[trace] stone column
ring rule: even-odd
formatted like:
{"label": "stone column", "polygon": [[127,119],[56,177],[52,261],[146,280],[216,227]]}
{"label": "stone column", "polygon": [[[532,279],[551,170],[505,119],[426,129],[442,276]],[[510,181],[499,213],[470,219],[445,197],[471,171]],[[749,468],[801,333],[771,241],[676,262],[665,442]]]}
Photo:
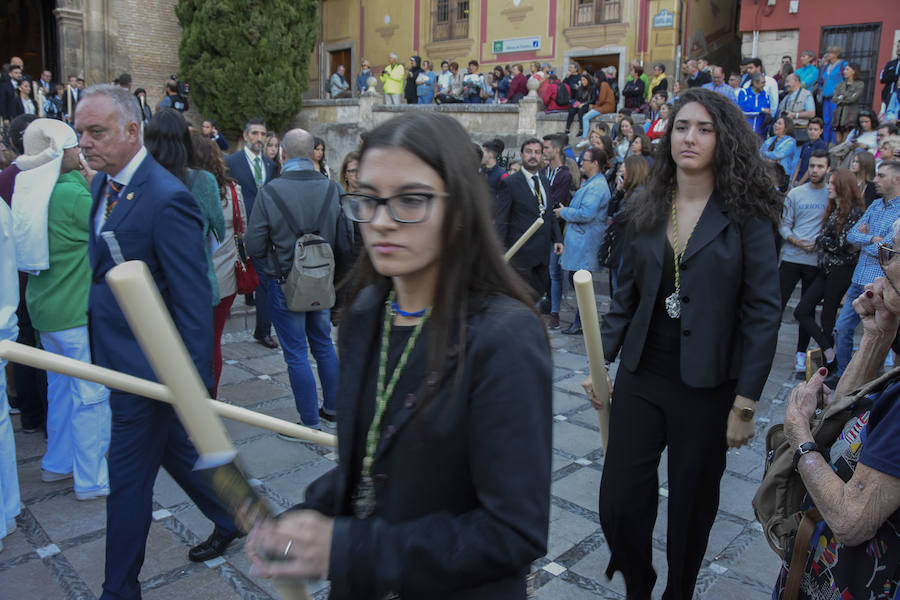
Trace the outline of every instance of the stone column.
{"label": "stone column", "polygon": [[518,108],[518,128],[517,133],[520,135],[532,136],[536,135],[537,127],[537,117],[539,101],[537,97],[526,96],[519,101]]}
{"label": "stone column", "polygon": [[70,75],[83,76],[85,66],[84,61],[84,14],[80,0],[62,0],[57,4],[61,6],[53,11],[57,21],[60,57],[60,73],[61,79],[64,83]]}
{"label": "stone column", "polygon": [[380,104],[382,101],[381,95],[363,93],[359,98],[359,123],[360,127],[366,130],[372,129],[374,126],[374,121],[373,108],[376,104]]}

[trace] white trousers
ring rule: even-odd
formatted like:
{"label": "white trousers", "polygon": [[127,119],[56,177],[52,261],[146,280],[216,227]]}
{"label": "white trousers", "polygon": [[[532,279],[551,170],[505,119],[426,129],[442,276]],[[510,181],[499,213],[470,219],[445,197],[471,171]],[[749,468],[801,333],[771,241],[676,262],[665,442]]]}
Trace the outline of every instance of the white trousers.
{"label": "white trousers", "polygon": [[385,94],[385,104],[390,105],[398,105],[402,104],[402,94]]}
{"label": "white trousers", "polygon": [[8,526],[13,524],[15,518],[20,512],[21,502],[16,463],[16,455],[13,431],[9,416],[9,410],[6,386],[5,366],[7,361],[0,359],[0,540],[8,534]]}
{"label": "white trousers", "polygon": [[[48,447],[41,464],[44,470],[56,473],[73,473],[74,489],[79,492],[90,492],[109,489],[109,483],[106,456],[110,440],[111,414],[109,404],[109,390],[102,385],[48,371],[48,408],[47,425]],[[85,362],[91,362],[87,327],[83,326],[55,332],[40,332],[41,346],[47,351]]]}

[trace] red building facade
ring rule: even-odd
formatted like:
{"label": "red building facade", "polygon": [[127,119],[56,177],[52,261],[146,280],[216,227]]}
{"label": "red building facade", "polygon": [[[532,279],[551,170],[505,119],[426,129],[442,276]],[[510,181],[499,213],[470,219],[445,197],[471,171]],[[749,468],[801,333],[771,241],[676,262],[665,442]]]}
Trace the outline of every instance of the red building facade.
{"label": "red building facade", "polygon": [[828,46],[837,45],[844,49],[844,60],[859,64],[866,85],[864,98],[876,111],[880,110],[882,85],[878,82],[879,74],[884,64],[896,56],[894,49],[900,36],[900,0],[742,0],[739,28],[742,34],[742,54],[750,57],[754,48],[764,63],[767,72],[774,74],[780,66],[782,55],[790,55],[797,67],[800,52],[811,49],[820,57]]}

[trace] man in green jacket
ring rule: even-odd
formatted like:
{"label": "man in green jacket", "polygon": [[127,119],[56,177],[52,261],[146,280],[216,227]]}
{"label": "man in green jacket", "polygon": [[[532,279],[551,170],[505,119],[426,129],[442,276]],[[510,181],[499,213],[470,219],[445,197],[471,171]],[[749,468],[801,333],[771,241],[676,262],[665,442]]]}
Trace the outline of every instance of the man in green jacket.
{"label": "man in green jacket", "polygon": [[383,84],[386,104],[390,104],[401,105],[404,90],[405,70],[403,65],[398,63],[398,57],[396,53],[391,52],[389,56],[389,64],[385,66],[381,76],[381,80]]}
{"label": "man in green jacket", "polygon": [[[33,224],[46,229],[50,268],[30,273],[26,294],[27,306],[42,346],[45,350],[82,361],[91,362],[87,324],[88,295],[92,274],[88,256],[89,220],[92,199],[87,182],[78,170],[80,159],[74,131],[62,122],[49,119],[38,119],[28,126],[24,135],[25,158],[19,162],[30,167],[39,179],[57,177],[50,193],[46,222]],[[106,456],[110,435],[109,391],[102,385],[48,371],[48,388],[47,451],[42,460],[42,481],[49,482],[73,478],[76,498],[81,501],[102,498],[110,494]],[[28,169],[19,174],[16,179],[32,176]]]}

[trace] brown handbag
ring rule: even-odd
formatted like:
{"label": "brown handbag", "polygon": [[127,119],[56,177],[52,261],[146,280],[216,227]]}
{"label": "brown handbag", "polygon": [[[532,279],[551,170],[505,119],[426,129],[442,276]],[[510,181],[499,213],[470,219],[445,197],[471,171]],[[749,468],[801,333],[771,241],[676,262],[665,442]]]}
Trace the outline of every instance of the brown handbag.
{"label": "brown handbag", "polygon": [[244,230],[238,199],[234,182],[229,182],[232,199],[234,239],[237,251],[237,257],[235,261],[235,272],[237,287],[237,293],[243,295],[252,293],[257,288],[259,281],[258,276],[252,263],[246,253],[243,240]]}

